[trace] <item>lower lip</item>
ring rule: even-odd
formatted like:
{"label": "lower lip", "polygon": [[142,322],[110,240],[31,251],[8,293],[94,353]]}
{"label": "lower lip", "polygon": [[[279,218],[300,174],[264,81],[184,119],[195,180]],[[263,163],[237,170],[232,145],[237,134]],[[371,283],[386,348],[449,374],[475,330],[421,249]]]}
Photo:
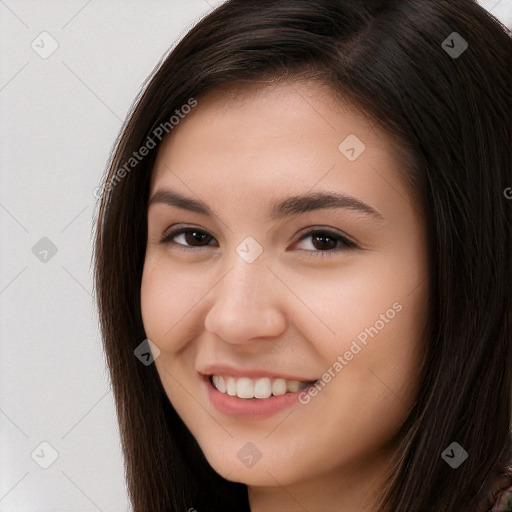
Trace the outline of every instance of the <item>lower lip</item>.
{"label": "lower lip", "polygon": [[207,387],[208,396],[210,401],[217,410],[226,415],[243,418],[268,417],[296,404],[298,401],[298,397],[301,392],[307,392],[307,388],[294,392],[288,392],[283,395],[274,396],[264,399],[242,399],[236,396],[231,396],[217,390],[210,381],[209,376],[204,376],[203,379]]}

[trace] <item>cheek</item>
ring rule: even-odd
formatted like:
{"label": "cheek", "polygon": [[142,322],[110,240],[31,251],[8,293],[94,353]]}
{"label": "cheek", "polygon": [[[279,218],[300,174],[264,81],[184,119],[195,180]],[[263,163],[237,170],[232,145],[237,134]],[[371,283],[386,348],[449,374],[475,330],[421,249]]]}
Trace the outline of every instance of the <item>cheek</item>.
{"label": "cheek", "polygon": [[[362,403],[366,412],[360,411],[354,418],[353,432],[366,432],[369,437],[374,436],[376,440],[392,434],[400,425],[413,404],[418,392],[418,381],[424,348],[423,328],[427,313],[426,301],[427,290],[420,285],[411,293],[409,288],[392,287],[391,282],[386,292],[362,302],[366,314],[361,314],[356,325],[352,324],[347,328],[339,322],[339,330],[342,334],[342,342],[339,347],[330,346],[333,355],[342,355],[342,364],[337,366],[341,378],[336,377],[336,394],[342,401],[347,400],[346,405],[348,409],[357,410]],[[356,316],[355,307],[346,311],[352,318]],[[372,431],[368,431],[368,423],[375,425]]]}
{"label": "cheek", "polygon": [[[331,381],[319,395],[344,402],[345,410],[357,410],[358,404],[365,403],[369,411],[374,411],[370,416],[360,415],[361,422],[356,431],[364,431],[366,420],[378,418],[389,425],[396,426],[414,400],[417,393],[417,384],[424,348],[423,330],[428,315],[428,284],[425,268],[417,258],[401,259],[384,254],[381,258],[374,259],[371,266],[352,267],[350,272],[341,272],[335,279],[336,287],[328,279],[311,281],[296,279],[296,283],[307,285],[296,293],[308,296],[308,305],[312,311],[317,312],[324,325],[318,320],[309,323],[305,320],[302,328],[310,340],[316,340],[315,345],[328,373],[324,378]],[[322,400],[312,399],[319,408],[316,412],[320,415]],[[325,324],[331,330],[326,336]]]}
{"label": "cheek", "polygon": [[[173,324],[173,318],[168,315],[174,310],[173,305],[175,298],[167,275],[159,271],[159,266],[146,261],[143,272],[141,284],[141,311],[144,328],[149,339],[154,340],[160,340],[164,334]],[[158,347],[162,350],[163,347]]]}
{"label": "cheek", "polygon": [[328,269],[325,273],[317,272],[308,276],[281,272],[282,279],[286,282],[292,283],[294,291],[308,308],[296,308],[293,320],[309,340],[316,340],[315,345],[321,354],[340,354],[349,349],[353,341],[357,340],[362,347],[374,339],[380,340],[398,338],[414,344],[420,327],[424,322],[426,315],[426,290],[421,289],[422,279],[420,272],[407,272],[392,268],[385,260],[381,266],[379,260],[373,260],[371,265],[364,263],[353,265],[348,269],[342,268],[338,272]]}
{"label": "cheek", "polygon": [[[182,373],[182,365],[176,365],[176,355],[195,334],[185,330],[189,324],[186,320],[201,295],[200,283],[194,284],[194,279],[186,273],[177,271],[176,266],[170,266],[163,257],[151,255],[146,259],[143,271],[141,286],[141,314],[146,335],[160,350],[160,356],[154,361],[163,386],[167,395],[180,416],[190,418],[195,416],[189,414],[190,404],[189,396],[178,382],[185,382],[187,376]],[[186,361],[191,365],[192,361]]]}
{"label": "cheek", "polygon": [[[175,326],[182,326],[182,320],[193,310],[194,306],[204,294],[205,285],[197,275],[190,275],[169,264],[163,257],[149,256],[146,260],[143,272],[141,286],[141,311],[144,327],[148,338],[154,340],[162,351],[178,350],[180,348],[173,346],[174,334],[173,330]],[[179,332],[181,338],[183,333]]]}

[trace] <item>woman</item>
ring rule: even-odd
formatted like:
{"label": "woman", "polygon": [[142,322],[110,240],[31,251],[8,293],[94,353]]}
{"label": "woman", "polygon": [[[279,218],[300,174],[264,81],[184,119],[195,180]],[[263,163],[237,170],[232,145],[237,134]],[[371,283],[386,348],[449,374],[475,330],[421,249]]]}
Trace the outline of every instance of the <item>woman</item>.
{"label": "woman", "polygon": [[510,289],[512,262],[512,173],[510,161],[511,41],[505,28],[472,0],[448,1],[230,0],[199,22],[156,70],[124,126],[111,160],[99,209],[95,259],[99,312],[125,454],[128,486],[134,510],[286,511],[365,510],[379,512],[510,511],[511,465],[512,306]]}

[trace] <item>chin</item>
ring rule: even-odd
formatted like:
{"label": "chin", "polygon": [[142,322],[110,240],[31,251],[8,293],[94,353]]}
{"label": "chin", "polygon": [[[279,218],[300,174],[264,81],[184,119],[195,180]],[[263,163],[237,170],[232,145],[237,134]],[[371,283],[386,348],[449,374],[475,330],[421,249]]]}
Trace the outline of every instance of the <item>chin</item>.
{"label": "chin", "polygon": [[240,461],[237,455],[238,449],[233,449],[233,457],[231,454],[231,447],[228,451],[214,452],[204,452],[207,460],[210,465],[217,473],[228,481],[240,483],[250,486],[264,486],[291,485],[305,479],[304,473],[301,479],[301,469],[280,455],[268,458],[263,455],[257,462],[251,465],[251,461],[247,461],[247,466],[243,461],[243,455]]}

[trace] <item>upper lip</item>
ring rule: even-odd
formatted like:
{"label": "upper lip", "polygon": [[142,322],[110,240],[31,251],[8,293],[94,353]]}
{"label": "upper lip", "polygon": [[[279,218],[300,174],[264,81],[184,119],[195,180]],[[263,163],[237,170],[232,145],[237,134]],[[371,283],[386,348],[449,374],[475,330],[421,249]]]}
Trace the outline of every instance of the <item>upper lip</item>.
{"label": "upper lip", "polygon": [[313,382],[318,379],[311,379],[289,374],[282,372],[270,371],[265,369],[251,368],[239,368],[223,364],[211,364],[197,371],[204,376],[216,375],[221,376],[246,377],[255,379],[264,377],[273,378],[282,378],[286,380],[294,380],[302,382]]}

